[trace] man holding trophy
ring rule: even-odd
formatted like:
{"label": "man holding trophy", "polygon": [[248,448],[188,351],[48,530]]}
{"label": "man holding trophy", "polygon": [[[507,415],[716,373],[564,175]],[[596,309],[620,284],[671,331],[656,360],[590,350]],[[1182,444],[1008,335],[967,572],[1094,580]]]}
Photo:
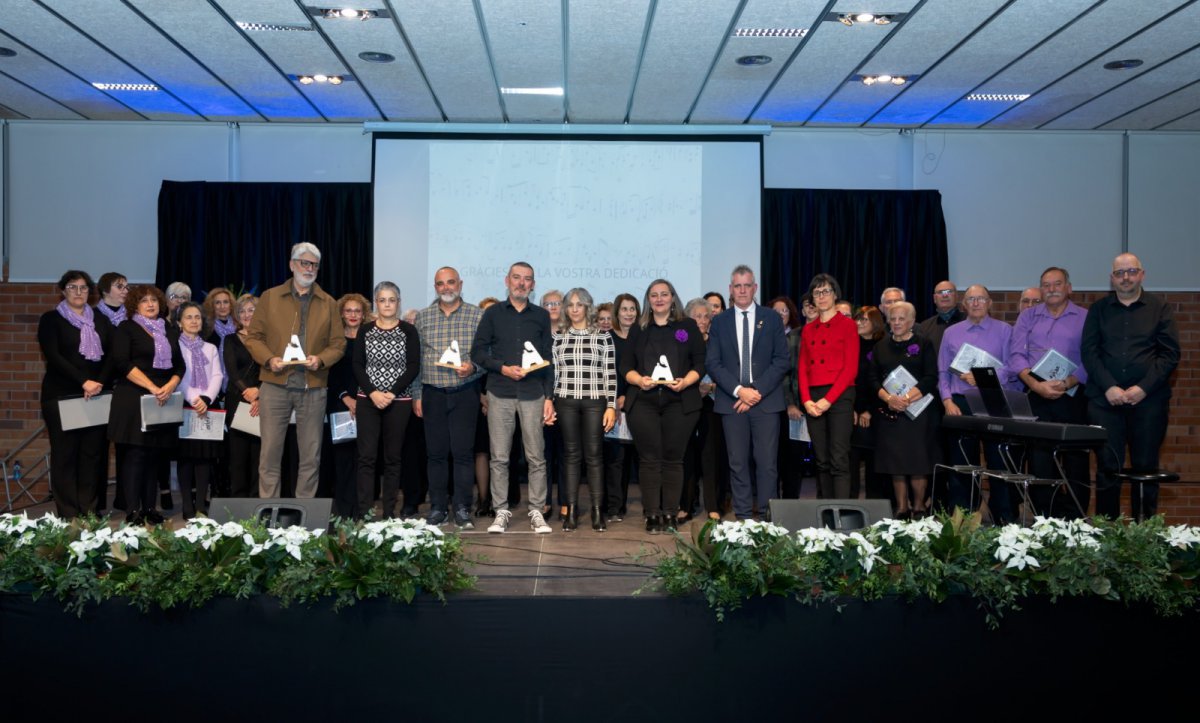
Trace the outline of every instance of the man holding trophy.
{"label": "man holding trophy", "polygon": [[[479,381],[485,371],[471,361],[472,347],[483,311],[461,298],[462,282],[457,269],[442,266],[434,275],[435,302],[419,311],[415,323],[422,342],[422,370],[414,391],[414,412],[425,420],[426,432],[426,453],[431,503],[430,524],[440,525],[448,521],[451,514],[458,529],[474,529],[470,509],[475,486],[474,459],[475,432],[480,410]],[[452,508],[449,491],[450,456],[454,465],[454,491]]]}

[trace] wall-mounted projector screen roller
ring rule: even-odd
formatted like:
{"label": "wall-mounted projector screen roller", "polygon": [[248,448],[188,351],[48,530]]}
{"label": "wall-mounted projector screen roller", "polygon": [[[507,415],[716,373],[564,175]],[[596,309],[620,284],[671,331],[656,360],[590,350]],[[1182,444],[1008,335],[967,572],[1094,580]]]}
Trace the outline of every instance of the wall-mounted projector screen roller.
{"label": "wall-mounted projector screen roller", "polygon": [[405,308],[428,305],[433,299],[432,278],[437,268],[453,265],[464,279],[463,296],[473,303],[486,296],[504,297],[503,277],[512,263],[521,259],[535,266],[536,297],[546,290],[585,287],[598,304],[626,291],[641,299],[648,283],[659,276],[672,280],[684,302],[709,290],[726,290],[730,271],[737,263],[760,265],[761,139],[757,138],[552,139],[377,136],[374,155],[375,277],[399,283]]}

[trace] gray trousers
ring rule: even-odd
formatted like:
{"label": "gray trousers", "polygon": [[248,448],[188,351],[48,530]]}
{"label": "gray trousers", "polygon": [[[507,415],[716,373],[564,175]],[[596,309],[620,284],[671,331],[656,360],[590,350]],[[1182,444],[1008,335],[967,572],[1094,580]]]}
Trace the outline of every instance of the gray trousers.
{"label": "gray trousers", "polygon": [[327,390],[323,388],[291,389],[272,383],[263,383],[260,388],[259,406],[260,414],[261,448],[259,467],[259,498],[274,498],[279,496],[282,457],[289,421],[293,410],[296,416],[296,429],[299,457],[296,498],[313,498],[318,487],[321,450]]}
{"label": "gray trousers", "polygon": [[488,391],[487,419],[490,442],[490,482],[493,508],[497,510],[508,509],[509,465],[512,440],[518,414],[521,422],[522,439],[528,468],[528,506],[530,510],[541,511],[546,500],[547,484],[543,429],[544,397],[527,401],[498,397]]}

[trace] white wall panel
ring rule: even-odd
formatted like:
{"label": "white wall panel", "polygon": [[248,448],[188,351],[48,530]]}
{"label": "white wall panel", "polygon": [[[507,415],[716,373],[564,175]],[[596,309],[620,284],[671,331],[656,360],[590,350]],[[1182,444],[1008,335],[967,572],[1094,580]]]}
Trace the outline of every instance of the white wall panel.
{"label": "white wall panel", "polygon": [[1131,134],[1129,138],[1129,250],[1138,256],[1147,272],[1145,286],[1156,290],[1191,290],[1200,288],[1200,190],[1200,134],[1172,133]]}

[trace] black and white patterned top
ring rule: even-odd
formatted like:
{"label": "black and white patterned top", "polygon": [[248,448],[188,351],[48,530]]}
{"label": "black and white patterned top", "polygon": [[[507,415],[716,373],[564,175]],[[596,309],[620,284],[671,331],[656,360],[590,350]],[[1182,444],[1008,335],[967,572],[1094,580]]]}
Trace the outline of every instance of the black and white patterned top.
{"label": "black and white patterned top", "polygon": [[354,345],[353,369],[360,396],[368,396],[375,391],[390,391],[398,398],[411,398],[411,385],[416,378],[420,369],[420,344],[418,332],[413,325],[401,321],[393,329],[381,329],[373,322],[363,326]]}
{"label": "black and white patterned top", "polygon": [[554,333],[552,351],[555,378],[553,394],[557,397],[576,399],[606,399],[608,407],[615,408],[617,388],[615,349],[611,338],[607,332],[570,329],[566,334]]}

